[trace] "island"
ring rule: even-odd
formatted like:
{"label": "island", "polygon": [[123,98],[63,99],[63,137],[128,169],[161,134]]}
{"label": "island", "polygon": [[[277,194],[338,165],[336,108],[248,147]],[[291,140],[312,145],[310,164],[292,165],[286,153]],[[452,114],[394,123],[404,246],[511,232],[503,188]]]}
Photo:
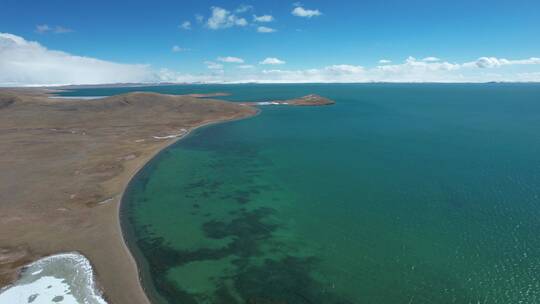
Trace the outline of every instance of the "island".
{"label": "island", "polygon": [[[139,280],[138,268],[124,241],[119,219],[120,204],[123,192],[132,177],[155,155],[196,128],[208,124],[247,118],[260,112],[256,102],[228,102],[208,98],[227,95],[223,93],[176,95],[137,92],[90,100],[78,99],[50,99],[53,90],[41,89],[0,89],[0,189],[0,288],[16,280],[21,269],[30,262],[51,255],[66,252],[79,252],[89,259],[94,269],[98,284],[109,303],[149,303]],[[282,105],[302,106],[332,104],[330,100],[314,94],[296,99],[273,102]]]}

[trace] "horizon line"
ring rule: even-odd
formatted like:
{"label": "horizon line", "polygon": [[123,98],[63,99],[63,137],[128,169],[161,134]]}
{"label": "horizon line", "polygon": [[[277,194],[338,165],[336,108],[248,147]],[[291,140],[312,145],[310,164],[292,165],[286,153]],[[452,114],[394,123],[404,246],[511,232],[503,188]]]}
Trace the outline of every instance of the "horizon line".
{"label": "horizon line", "polygon": [[434,81],[374,81],[352,82],[269,82],[247,81],[245,82],[146,82],[124,83],[111,83],[89,84],[58,84],[46,85],[40,84],[22,85],[0,84],[0,89],[4,89],[45,88],[83,87],[133,87],[156,86],[192,85],[232,85],[255,84],[272,85],[289,84],[293,85],[296,84],[540,84],[540,81],[480,81],[476,82]]}

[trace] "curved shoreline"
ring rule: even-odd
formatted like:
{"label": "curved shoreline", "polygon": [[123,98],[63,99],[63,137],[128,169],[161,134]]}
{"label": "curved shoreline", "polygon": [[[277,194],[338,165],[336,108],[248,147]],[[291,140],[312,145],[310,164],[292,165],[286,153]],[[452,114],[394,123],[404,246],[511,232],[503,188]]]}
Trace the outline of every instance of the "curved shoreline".
{"label": "curved shoreline", "polygon": [[136,245],[131,245],[125,230],[125,225],[132,225],[129,223],[123,221],[129,221],[126,219],[122,219],[122,211],[126,206],[126,201],[124,203],[125,195],[132,183],[144,169],[157,159],[160,155],[183,139],[187,138],[192,132],[200,129],[206,127],[219,124],[232,122],[252,118],[258,116],[262,111],[256,107],[257,112],[253,115],[233,119],[218,121],[210,121],[195,127],[188,129],[186,133],[172,140],[152,155],[139,167],[135,170],[128,180],[119,198],[116,210],[117,214],[117,219],[118,228],[122,236],[122,245],[130,257],[130,262],[135,269],[138,276],[138,280],[140,287],[144,292],[146,302],[149,304],[154,304],[148,294],[147,286],[144,284],[142,271],[144,271],[139,264],[140,263],[137,259],[131,247],[137,248]]}
{"label": "curved shoreline", "polygon": [[253,104],[146,92],[132,92],[89,101],[78,99],[49,99],[50,91],[34,89],[1,89],[0,95],[0,140],[5,144],[0,146],[0,170],[12,173],[0,175],[0,192],[4,196],[0,204],[0,213],[4,215],[0,220],[0,286],[9,285],[16,280],[21,268],[38,259],[58,253],[76,251],[81,253],[91,261],[96,274],[98,287],[110,304],[149,304],[150,300],[141,281],[143,276],[138,257],[134,255],[122,227],[122,202],[130,183],[142,169],[160,153],[187,136],[197,128],[256,116],[261,110]]}
{"label": "curved shoreline", "polygon": [[[0,169],[11,174],[0,174],[0,192],[3,196],[0,206],[0,273],[0,286],[12,285],[20,276],[23,267],[41,258],[59,253],[77,251],[91,261],[99,290],[103,291],[105,299],[111,304],[150,304],[139,279],[140,271],[123,234],[120,217],[121,200],[130,182],[139,171],[158,154],[199,127],[254,116],[258,109],[220,100],[142,92],[133,92],[90,101],[78,99],[49,99],[49,91],[33,89],[0,89],[0,140],[5,144],[0,146]],[[177,130],[190,130],[185,134]],[[184,136],[174,137],[170,134]]]}

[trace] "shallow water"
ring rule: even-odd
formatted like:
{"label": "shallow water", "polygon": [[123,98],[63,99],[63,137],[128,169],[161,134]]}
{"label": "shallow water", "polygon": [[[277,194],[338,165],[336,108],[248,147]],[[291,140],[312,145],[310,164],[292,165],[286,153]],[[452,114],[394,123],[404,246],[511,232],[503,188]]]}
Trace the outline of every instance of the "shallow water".
{"label": "shallow water", "polygon": [[[283,106],[262,107],[262,114],[250,119],[202,128],[162,153],[132,181],[123,206],[123,222],[140,264],[147,266],[143,281],[157,302],[170,303],[540,303],[540,136],[540,86],[529,84],[427,85],[413,84],[360,84],[356,85],[257,85],[153,87],[142,90],[182,94],[188,93],[231,92],[230,100],[262,101],[316,93],[336,100],[334,107],[298,108]],[[97,96],[113,94],[130,89],[93,89],[67,93]]]}
{"label": "shallow water", "polygon": [[77,253],[67,253],[46,257],[35,262],[25,267],[20,278],[11,286],[0,291],[0,303],[5,304],[49,304],[53,303],[64,304],[107,304],[101,296],[100,292],[96,290],[92,268],[89,261],[83,256]]}

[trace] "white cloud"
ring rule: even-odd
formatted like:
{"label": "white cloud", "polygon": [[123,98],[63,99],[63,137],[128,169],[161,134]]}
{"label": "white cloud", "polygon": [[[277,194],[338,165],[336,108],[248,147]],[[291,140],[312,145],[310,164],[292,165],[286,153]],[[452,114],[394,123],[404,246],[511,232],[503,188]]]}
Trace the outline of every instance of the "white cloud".
{"label": "white cloud", "polygon": [[204,21],[204,16],[200,15],[201,14],[196,14],[195,17],[196,22],[199,23],[203,23]]}
{"label": "white cloud", "polygon": [[244,60],[241,58],[229,56],[225,57],[218,57],[217,60],[222,62],[229,63],[244,63]]}
{"label": "white cloud", "polygon": [[248,11],[253,10],[253,6],[249,5],[248,5],[243,4],[239,6],[235,11],[236,13],[240,13],[238,14],[244,13]]}
{"label": "white cloud", "polygon": [[218,63],[216,63],[212,61],[205,61],[204,63],[207,67],[208,69],[215,70],[219,70],[223,69],[223,65]]}
{"label": "white cloud", "polygon": [[[326,66],[321,68],[315,68],[298,70],[268,69],[260,71],[250,66],[237,73],[224,73],[222,69],[218,69],[209,74],[193,75],[170,72],[166,73],[160,71],[159,75],[163,81],[184,82],[204,82],[217,83],[221,82],[234,83],[256,82],[265,83],[296,83],[319,82],[324,83],[341,82],[345,83],[358,82],[472,82],[503,81],[526,82],[533,81],[540,82],[540,68],[533,70],[540,62],[539,58],[533,57],[528,59],[508,60],[497,60],[506,64],[488,70],[477,66],[475,61],[463,63],[437,62],[427,62],[410,57],[401,63],[389,65],[381,65],[370,68],[354,65],[343,64]],[[516,68],[526,68],[524,70],[507,69],[511,64]]]}
{"label": "white cloud", "polygon": [[65,33],[69,33],[74,32],[74,30],[60,26],[56,26],[54,30],[55,33],[59,33],[60,34]]}
{"label": "white cloud", "polygon": [[50,27],[50,26],[46,24],[36,25],[36,32],[42,34],[49,32],[55,33],[57,34],[61,34],[74,32],[73,30],[65,27],[60,26]]}
{"label": "white cloud", "polygon": [[172,47],[172,51],[175,52],[180,52],[187,51],[190,49],[179,47],[181,46],[176,45]]}
{"label": "white cloud", "polygon": [[178,27],[185,30],[190,30],[192,29],[192,25],[190,21],[185,21]]}
{"label": "white cloud", "polygon": [[[278,69],[268,70],[263,70],[261,74],[256,77],[259,82],[291,82],[295,83],[316,82],[441,82],[475,82],[498,81],[540,81],[540,71],[516,72],[505,70],[505,66],[516,65],[526,65],[530,67],[540,64],[540,58],[533,57],[526,59],[514,60],[502,59],[491,57],[482,57],[475,61],[463,63],[454,63],[439,61],[430,61],[418,60],[413,57],[408,57],[403,63],[390,65],[386,63],[372,68],[342,64],[343,65],[333,65],[320,68],[300,70],[282,70]],[[484,69],[489,67],[497,69],[497,73],[485,73]]]}
{"label": "white cloud", "polygon": [[132,82],[155,82],[160,80],[148,65],[122,64],[87,57],[77,56],[61,51],[50,50],[36,42],[28,41],[21,37],[7,33],[0,33],[0,85],[5,86],[82,84],[94,84]]}
{"label": "white cloud", "polygon": [[285,64],[286,62],[281,60],[277,58],[272,57],[268,57],[259,63],[259,64],[266,65],[278,65]]}
{"label": "white cloud", "polygon": [[505,62],[505,60],[499,60],[498,58],[492,57],[480,57],[475,63],[477,67],[482,68],[489,68],[498,67],[504,64]]}
{"label": "white cloud", "polygon": [[442,60],[436,57],[425,57],[427,58],[423,58],[422,61],[427,62],[436,62]]}
{"label": "white cloud", "polygon": [[239,26],[246,26],[248,24],[246,20],[247,19],[241,18],[239,20],[238,18],[235,22],[236,25]]}
{"label": "white cloud", "polygon": [[238,65],[237,68],[242,69],[251,69],[255,67],[252,65]]}
{"label": "white cloud", "polygon": [[257,26],[257,32],[262,33],[271,33],[276,32],[276,30],[272,28],[263,26],[259,26],[258,28]]}
{"label": "white cloud", "polygon": [[[222,63],[215,61],[204,62],[209,70],[195,74],[191,74],[164,69],[155,69],[147,65],[123,64],[86,57],[77,56],[62,51],[50,50],[36,42],[28,41],[21,37],[6,33],[0,33],[0,86],[87,84],[122,83],[122,82],[141,83],[171,82],[190,83],[196,82],[217,83],[267,82],[271,83],[286,82],[296,83],[309,82],[473,82],[500,81],[518,81],[522,82],[535,81],[540,82],[540,58],[534,57],[523,59],[509,59],[493,57],[482,57],[468,62],[426,61],[409,57],[400,63],[390,64],[386,63],[373,67],[365,67],[347,64],[339,64],[299,70],[275,69],[258,70],[253,65],[241,64],[237,57],[222,57],[225,62],[238,63],[235,68],[224,72]],[[285,64],[282,60],[270,57],[260,62],[260,64]]]}
{"label": "white cloud", "polygon": [[334,65],[326,67],[326,71],[334,73],[343,74],[353,74],[360,73],[364,72],[364,68],[362,66],[358,66],[342,64],[340,65]]}
{"label": "white cloud", "polygon": [[388,64],[392,63],[392,61],[387,59],[382,59],[377,62],[380,64]]}
{"label": "white cloud", "polygon": [[51,29],[47,24],[43,24],[41,25],[37,25],[36,28],[36,32],[40,33],[44,33],[51,30]]}
{"label": "white cloud", "polygon": [[253,21],[258,22],[265,23],[274,21],[274,17],[271,15],[263,15],[261,16],[253,15]]}
{"label": "white cloud", "polygon": [[529,82],[540,82],[540,72],[532,72],[528,73],[518,73],[514,81]]}
{"label": "white cloud", "polygon": [[219,70],[213,71],[209,74],[199,74],[195,75],[187,73],[180,73],[164,68],[157,71],[161,82],[187,83],[223,83],[223,73]]}
{"label": "white cloud", "polygon": [[493,68],[510,65],[531,65],[540,64],[540,58],[532,57],[527,59],[517,60],[510,60],[502,58],[490,57],[481,57],[473,62],[469,62],[464,64],[464,66],[475,66],[479,68]]}
{"label": "white cloud", "polygon": [[446,62],[433,62],[419,61],[412,57],[408,57],[402,64],[381,65],[368,70],[365,76],[372,81],[387,81],[394,82],[400,79],[405,82],[417,82],[444,81],[448,78],[451,78],[455,81],[462,81],[458,72],[461,67],[460,65]]}
{"label": "white cloud", "polygon": [[441,75],[446,75],[450,71],[455,71],[460,69],[460,65],[446,62],[431,62],[419,61],[412,57],[408,57],[404,63],[398,64],[378,66],[371,70],[370,69],[370,74],[372,74],[375,79],[382,79],[387,78],[393,81],[398,78],[406,79],[406,81],[430,81],[426,79],[437,78]]}
{"label": "white cloud", "polygon": [[291,13],[295,16],[301,17],[310,18],[322,15],[322,14],[317,8],[316,10],[306,9],[301,6],[296,6]]}
{"label": "white cloud", "polygon": [[211,7],[212,15],[208,18],[207,23],[207,27],[214,30],[233,27],[234,26],[245,26],[248,24],[246,19],[239,17],[227,10],[219,7]]}
{"label": "white cloud", "polygon": [[531,57],[531,58],[520,60],[508,60],[509,64],[527,65],[535,64],[534,65],[540,64],[540,58],[536,57]]}
{"label": "white cloud", "polygon": [[325,83],[332,82],[351,82],[350,79],[364,79],[365,70],[362,66],[347,65],[344,64],[340,65],[335,65],[329,66],[319,69],[293,70],[281,70],[277,69],[269,70],[263,70],[262,73],[263,82],[279,83],[280,82],[302,83],[311,82],[321,82]]}

